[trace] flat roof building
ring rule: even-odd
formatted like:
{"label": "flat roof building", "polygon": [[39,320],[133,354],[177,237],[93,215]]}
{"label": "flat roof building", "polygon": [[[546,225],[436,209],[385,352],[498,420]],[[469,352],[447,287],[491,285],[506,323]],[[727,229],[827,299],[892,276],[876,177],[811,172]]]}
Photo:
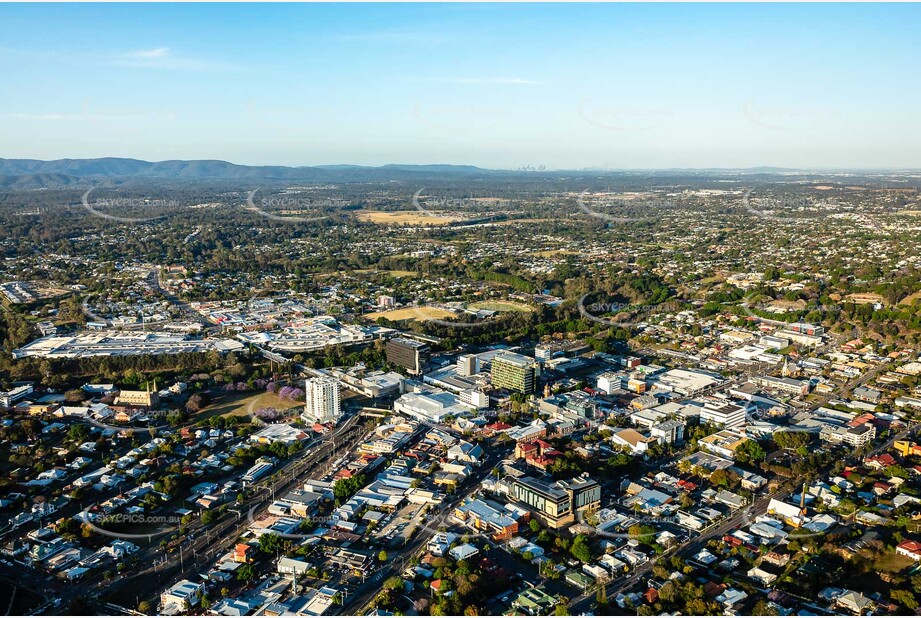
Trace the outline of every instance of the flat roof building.
{"label": "flat roof building", "polygon": [[535,392],[537,379],[537,364],[535,360],[526,356],[509,352],[494,357],[491,364],[491,383],[496,388],[502,388],[520,393],[529,394]]}
{"label": "flat roof building", "polygon": [[322,423],[336,420],[341,414],[340,387],[339,380],[333,377],[316,377],[305,380],[305,409],[301,417],[308,421]]}
{"label": "flat roof building", "polygon": [[386,354],[387,362],[404,368],[410,373],[416,375],[423,373],[428,367],[430,359],[430,348],[428,344],[405,338],[395,338],[388,341],[386,345]]}

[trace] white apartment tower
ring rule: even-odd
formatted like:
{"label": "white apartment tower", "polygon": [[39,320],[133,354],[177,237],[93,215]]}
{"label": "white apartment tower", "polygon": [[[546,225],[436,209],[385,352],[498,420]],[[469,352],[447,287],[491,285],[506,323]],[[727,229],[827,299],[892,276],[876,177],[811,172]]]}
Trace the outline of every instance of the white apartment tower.
{"label": "white apartment tower", "polygon": [[340,399],[340,385],[338,379],[331,377],[316,377],[307,379],[305,385],[305,408],[302,418],[308,422],[324,422],[335,421],[341,414]]}

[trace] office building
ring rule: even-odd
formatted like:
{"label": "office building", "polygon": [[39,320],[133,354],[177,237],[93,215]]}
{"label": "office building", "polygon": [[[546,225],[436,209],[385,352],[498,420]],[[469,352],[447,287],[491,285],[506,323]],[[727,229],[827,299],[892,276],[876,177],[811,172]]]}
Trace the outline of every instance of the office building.
{"label": "office building", "polygon": [[529,394],[535,391],[537,379],[537,365],[534,359],[516,353],[504,353],[492,359],[491,368],[491,382],[494,388],[502,388],[520,393]]}
{"label": "office building", "polygon": [[684,418],[698,416],[701,423],[710,423],[727,428],[742,427],[746,421],[746,408],[731,402],[711,397],[705,397],[700,400],[696,400],[681,408],[680,413]]}
{"label": "office building", "polygon": [[411,374],[418,375],[424,372],[428,367],[430,356],[430,348],[427,344],[409,339],[401,338],[395,338],[388,341],[386,345],[386,354],[387,362],[404,368]]}
{"label": "office building", "polygon": [[600,497],[601,489],[599,484],[585,475],[566,481],[552,482],[528,476],[523,476],[511,480],[509,492],[509,497],[526,508],[549,527],[556,529],[573,524],[576,520],[576,515],[585,510],[596,509],[600,506]]}
{"label": "office building", "polygon": [[11,407],[17,402],[30,395],[33,391],[33,386],[30,384],[18,386],[8,391],[0,392],[0,407]]}

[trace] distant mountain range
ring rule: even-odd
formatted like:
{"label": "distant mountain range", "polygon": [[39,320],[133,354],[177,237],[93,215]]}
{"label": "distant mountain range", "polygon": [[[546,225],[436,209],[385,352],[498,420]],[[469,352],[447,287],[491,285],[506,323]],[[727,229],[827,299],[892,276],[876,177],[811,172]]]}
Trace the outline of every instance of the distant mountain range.
{"label": "distant mountain range", "polygon": [[151,162],[136,159],[107,157],[91,159],[65,159],[46,161],[31,159],[0,159],[0,188],[19,189],[55,188],[156,180],[181,182],[232,181],[293,182],[385,182],[395,180],[411,180],[490,179],[529,176],[601,176],[611,174],[634,176],[684,176],[688,177],[715,176],[764,176],[798,174],[813,176],[824,173],[785,168],[765,167],[742,169],[715,168],[703,169],[622,170],[589,169],[566,171],[530,171],[494,170],[465,165],[434,164],[430,165],[393,164],[376,167],[346,164],[294,167],[280,166],[246,166],[219,160],[175,160]]}
{"label": "distant mountain range", "polygon": [[508,172],[461,165],[404,165],[394,164],[377,167],[350,165],[329,165],[308,167],[260,166],[239,165],[219,160],[176,160],[152,162],[126,158],[98,158],[94,159],[65,159],[49,161],[30,159],[0,159],[0,186],[10,188],[29,188],[89,184],[105,180],[155,179],[197,181],[216,180],[231,181],[235,180],[290,181],[378,181],[406,179],[420,179],[426,177],[462,176],[467,177],[504,175]]}

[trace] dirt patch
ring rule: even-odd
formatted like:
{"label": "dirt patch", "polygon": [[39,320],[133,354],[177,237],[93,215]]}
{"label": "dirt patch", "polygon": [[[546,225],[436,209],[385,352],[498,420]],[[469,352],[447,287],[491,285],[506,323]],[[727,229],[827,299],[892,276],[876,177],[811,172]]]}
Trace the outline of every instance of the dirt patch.
{"label": "dirt patch", "polygon": [[382,225],[401,225],[405,226],[410,225],[426,225],[437,226],[450,224],[462,220],[460,217],[443,216],[433,217],[417,211],[396,211],[392,212],[372,211],[358,211],[355,216],[362,221]]}
{"label": "dirt patch", "polygon": [[433,307],[409,307],[395,310],[365,314],[363,317],[370,320],[375,320],[381,317],[395,322],[407,320],[424,321],[432,319],[438,319],[453,318],[457,316],[452,312],[444,309]]}

